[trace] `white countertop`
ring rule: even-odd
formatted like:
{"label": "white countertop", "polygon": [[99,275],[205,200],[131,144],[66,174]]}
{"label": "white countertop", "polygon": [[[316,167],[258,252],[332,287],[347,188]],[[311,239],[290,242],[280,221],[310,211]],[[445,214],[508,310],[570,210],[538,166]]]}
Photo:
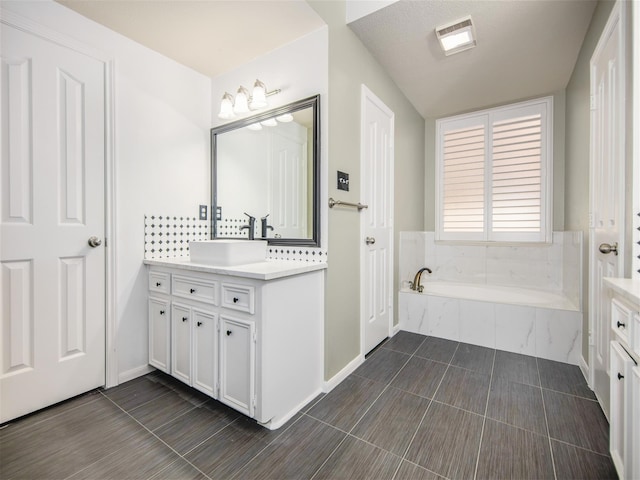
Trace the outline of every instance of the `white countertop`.
{"label": "white countertop", "polygon": [[603,279],[605,284],[606,285],[617,293],[633,303],[640,304],[640,280],[624,278],[618,278],[608,277]]}
{"label": "white countertop", "polygon": [[310,262],[275,260],[267,260],[263,262],[242,265],[226,266],[218,266],[191,262],[189,257],[178,257],[164,259],[144,260],[144,264],[149,265],[174,268],[179,268],[185,270],[234,276],[262,280],[269,280],[291,276],[314,271],[322,270],[327,268],[327,264],[323,262],[314,263]]}

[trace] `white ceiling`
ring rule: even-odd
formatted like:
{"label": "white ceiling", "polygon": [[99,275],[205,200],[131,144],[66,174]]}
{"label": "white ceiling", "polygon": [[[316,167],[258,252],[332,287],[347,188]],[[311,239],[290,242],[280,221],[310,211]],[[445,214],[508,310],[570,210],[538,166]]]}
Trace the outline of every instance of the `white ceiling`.
{"label": "white ceiling", "polygon": [[303,0],[55,0],[60,3],[97,22],[145,46],[210,77],[232,70],[245,63],[295,40],[325,25],[320,16]]}
{"label": "white ceiling", "polygon": [[[401,0],[353,22],[349,25],[388,72],[416,109],[425,117],[437,117],[545,94],[564,89],[569,79],[596,4],[595,0]],[[324,22],[304,0],[56,0],[62,4],[138,42],[210,77],[215,77],[294,40],[323,26]],[[447,57],[440,50],[434,32],[435,27],[470,14],[474,21],[478,42],[477,48]]]}
{"label": "white ceiling", "polygon": [[[597,2],[590,0],[401,0],[350,24],[361,40],[389,73],[399,87],[423,117],[438,117],[550,93],[566,88]],[[434,32],[436,27],[456,20],[470,14],[476,29],[477,46],[470,50],[446,57],[440,48]]]}

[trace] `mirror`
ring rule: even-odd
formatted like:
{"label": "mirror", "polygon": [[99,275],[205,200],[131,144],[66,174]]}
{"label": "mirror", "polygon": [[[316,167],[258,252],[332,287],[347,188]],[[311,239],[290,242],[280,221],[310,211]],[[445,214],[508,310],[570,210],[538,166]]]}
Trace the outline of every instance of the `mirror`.
{"label": "mirror", "polygon": [[266,239],[270,245],[283,245],[320,246],[320,215],[319,194],[320,180],[319,95],[211,129],[212,167],[212,238],[243,238]]}

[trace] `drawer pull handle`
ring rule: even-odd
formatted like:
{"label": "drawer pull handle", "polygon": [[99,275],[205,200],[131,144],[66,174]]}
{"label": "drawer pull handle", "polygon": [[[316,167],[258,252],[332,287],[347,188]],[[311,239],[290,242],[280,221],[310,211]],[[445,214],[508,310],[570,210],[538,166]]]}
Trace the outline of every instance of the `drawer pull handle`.
{"label": "drawer pull handle", "polygon": [[620,321],[617,321],[617,326],[618,328],[623,327],[625,327],[625,323],[621,323]]}
{"label": "drawer pull handle", "polygon": [[182,321],[185,322],[188,320],[188,317],[182,317]]}
{"label": "drawer pull handle", "polygon": [[161,282],[156,282],[156,287],[160,287],[161,286]]}
{"label": "drawer pull handle", "polygon": [[201,321],[198,321],[197,324],[198,328],[199,327],[203,324]]}
{"label": "drawer pull handle", "polygon": [[618,373],[617,376],[619,380],[621,380],[625,377],[620,373]]}
{"label": "drawer pull handle", "polygon": [[161,315],[165,315],[165,311],[164,310],[160,310],[159,314]]}
{"label": "drawer pull handle", "polygon": [[233,299],[233,303],[237,303],[239,300],[239,298],[238,297],[234,297]]}
{"label": "drawer pull handle", "polygon": [[229,336],[233,333],[232,332],[231,330],[227,330],[226,333],[227,336]]}
{"label": "drawer pull handle", "polygon": [[192,294],[196,293],[196,290],[192,288],[190,290],[191,295]]}

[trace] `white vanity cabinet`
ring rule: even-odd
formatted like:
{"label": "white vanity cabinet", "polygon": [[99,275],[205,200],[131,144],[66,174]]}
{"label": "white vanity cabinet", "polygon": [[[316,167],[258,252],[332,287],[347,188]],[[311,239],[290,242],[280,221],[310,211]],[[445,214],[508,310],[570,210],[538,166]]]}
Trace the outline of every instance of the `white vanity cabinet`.
{"label": "white vanity cabinet", "polygon": [[640,282],[628,279],[607,278],[604,283],[610,288],[611,300],[611,327],[612,337],[610,353],[610,453],[620,479],[640,479],[640,366],[640,342],[638,336],[640,313]]}
{"label": "white vanity cabinet", "polygon": [[[321,392],[323,376],[324,265],[268,262],[237,267],[219,267],[199,266],[178,261],[146,260],[149,270],[149,363],[180,380],[256,420],[270,429],[278,428]],[[157,292],[165,285],[171,285],[167,292]]]}

